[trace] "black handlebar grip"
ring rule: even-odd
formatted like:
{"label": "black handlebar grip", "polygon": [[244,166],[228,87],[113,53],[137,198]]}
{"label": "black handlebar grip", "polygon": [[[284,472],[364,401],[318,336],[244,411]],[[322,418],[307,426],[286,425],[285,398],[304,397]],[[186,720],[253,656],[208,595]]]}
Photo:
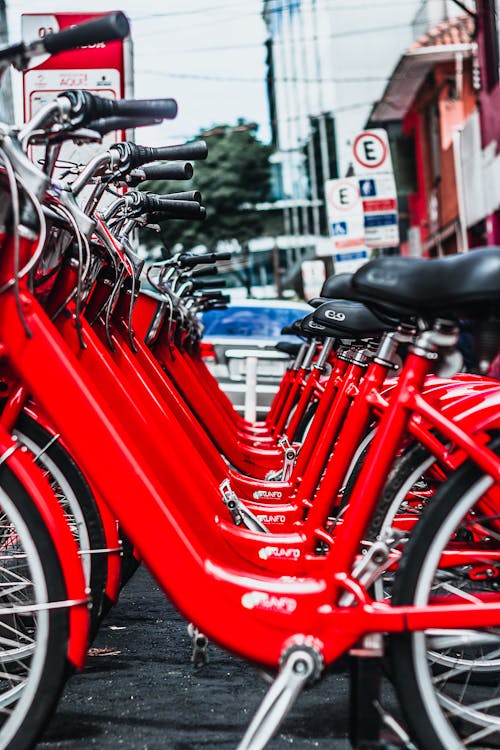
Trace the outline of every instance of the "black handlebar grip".
{"label": "black handlebar grip", "polygon": [[207,255],[195,255],[181,254],[177,261],[179,266],[187,268],[193,267],[200,264],[210,264],[214,261],[206,260]]}
{"label": "black handlebar grip", "polygon": [[150,126],[161,123],[162,119],[143,117],[132,118],[122,117],[110,117],[106,118],[99,118],[88,123],[87,127],[103,135],[113,131],[122,130],[145,126]]}
{"label": "black handlebar grip", "polygon": [[93,95],[95,102],[95,112],[97,117],[106,116],[115,116],[136,118],[140,117],[144,118],[149,117],[156,119],[173,119],[176,117],[178,108],[176,100],[171,98],[159,99],[133,99],[113,100]]}
{"label": "black handlebar grip", "polygon": [[[147,212],[148,220],[152,222],[154,221],[158,222],[170,219],[183,219],[204,220],[206,216],[206,209],[198,204],[196,203],[197,209],[193,207],[183,208],[163,207],[159,210]],[[179,204],[183,203],[184,205],[190,202],[180,201]]]}
{"label": "black handlebar grip", "polygon": [[[73,126],[84,126],[93,121],[103,118],[115,117],[136,119],[150,117],[154,119],[174,118],[177,111],[177,104],[175,100],[171,99],[143,100],[118,100],[106,99],[85,90],[68,90],[58,94],[58,98],[63,98],[67,99],[71,108],[70,116]],[[130,149],[133,154],[133,144],[130,144]],[[118,146],[125,144],[114,144]]]}
{"label": "black handlebar grip", "polygon": [[227,308],[227,304],[221,303],[219,301],[215,301],[213,302],[207,301],[204,306],[204,310],[226,310]]}
{"label": "black handlebar grip", "polygon": [[147,99],[141,100],[129,99],[119,100],[107,99],[92,94],[92,101],[93,118],[116,116],[126,118],[143,118],[150,117],[154,119],[174,119],[177,113],[177,102],[173,99]]}
{"label": "black handlebar grip", "polygon": [[201,290],[199,293],[195,292],[194,291],[193,295],[196,299],[219,300],[227,301],[222,298],[228,297],[228,301],[231,297],[228,295],[223,295],[222,291],[216,290]]}
{"label": "black handlebar grip", "polygon": [[142,167],[146,180],[189,180],[193,175],[193,167],[191,163],[187,162],[183,164],[178,163],[166,164],[155,164]]}
{"label": "black handlebar grip", "polygon": [[230,260],[232,256],[232,252],[217,252],[215,253],[211,253],[210,255],[212,259],[211,263],[212,262],[216,262],[219,261]]}
{"label": "black handlebar grip", "polygon": [[175,213],[177,217],[196,218],[200,215],[200,205],[197,201],[179,200],[172,200],[168,198],[152,194],[144,194],[142,198],[144,209],[149,212],[163,212],[166,216]]}
{"label": "black handlebar grip", "polygon": [[129,35],[129,21],[123,12],[114,12],[75,26],[45,36],[42,41],[44,49],[50,54],[54,54],[86,45],[122,39]]}
{"label": "black handlebar grip", "polygon": [[194,278],[217,275],[219,271],[216,266],[211,266],[195,269],[189,274],[189,278],[194,279]]}
{"label": "black handlebar grip", "polygon": [[191,287],[192,291],[196,290],[213,289],[222,288],[226,286],[226,281],[223,279],[210,280],[206,281],[201,279],[193,281]]}
{"label": "black handlebar grip", "polygon": [[197,201],[195,202],[201,203],[201,193],[196,190],[191,191],[184,191],[173,193],[166,194],[165,197],[169,199],[182,200]]}
{"label": "black handlebar grip", "polygon": [[202,140],[190,143],[156,148],[152,150],[156,153],[155,159],[159,160],[202,160],[207,158],[208,152],[208,148],[206,142]]}
{"label": "black handlebar grip", "polygon": [[214,253],[211,253],[200,255],[181,254],[178,259],[178,265],[185,267],[192,267],[201,264],[212,264],[224,260],[230,260],[233,255],[229,252],[218,252]]}
{"label": "black handlebar grip", "polygon": [[142,146],[130,142],[114,144],[110,147],[118,150],[121,158],[125,161],[130,168],[136,168],[149,163],[162,160],[183,160],[205,158],[207,153],[206,143],[202,141],[192,144],[187,144],[180,146],[169,146],[157,148]]}

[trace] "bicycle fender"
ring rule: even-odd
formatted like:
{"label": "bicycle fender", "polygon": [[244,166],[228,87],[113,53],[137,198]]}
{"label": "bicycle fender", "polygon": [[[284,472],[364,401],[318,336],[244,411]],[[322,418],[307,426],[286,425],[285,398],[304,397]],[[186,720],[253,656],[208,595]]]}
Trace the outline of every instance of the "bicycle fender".
{"label": "bicycle fender", "polygon": [[60,560],[66,588],[67,600],[76,603],[68,608],[69,628],[69,637],[67,649],[68,661],[79,670],[84,666],[87,652],[90,622],[88,601],[89,595],[76,543],[67,524],[63,511],[43,474],[35,464],[27,450],[13,441],[9,433],[0,425],[0,456],[6,456],[4,462],[26,489],[42,518],[51,536],[57,554]]}
{"label": "bicycle fender", "polygon": [[[115,519],[97,491],[87,479],[98,508],[105,537],[106,543],[106,547],[111,550],[119,550],[120,546],[120,541],[116,519]],[[117,601],[120,590],[121,570],[121,564],[120,555],[117,551],[116,555],[112,553],[108,555],[108,567],[105,592],[106,596],[114,603]],[[40,406],[32,401],[29,401],[24,407],[24,412],[48,432],[55,436],[56,432]],[[71,455],[69,449],[60,435],[59,439],[64,448]]]}

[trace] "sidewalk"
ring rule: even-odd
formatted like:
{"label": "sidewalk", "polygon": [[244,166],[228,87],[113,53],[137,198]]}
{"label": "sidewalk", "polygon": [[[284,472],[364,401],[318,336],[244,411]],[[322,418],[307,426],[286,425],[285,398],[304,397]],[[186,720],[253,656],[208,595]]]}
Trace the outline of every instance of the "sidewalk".
{"label": "sidewalk", "polygon": [[[191,648],[184,621],[166,600],[145,569],[140,569],[122,592],[120,601],[105,621],[95,642],[85,672],[74,676],[68,683],[55,715],[38,747],[44,750],[87,750],[94,747],[100,750],[227,750],[236,748],[258,704],[266,691],[266,683],[253,667],[210,644],[208,665],[196,671],[190,662]],[[348,735],[348,680],[342,671],[327,674],[322,682],[301,696],[277,735],[269,745],[269,750],[351,750]]]}

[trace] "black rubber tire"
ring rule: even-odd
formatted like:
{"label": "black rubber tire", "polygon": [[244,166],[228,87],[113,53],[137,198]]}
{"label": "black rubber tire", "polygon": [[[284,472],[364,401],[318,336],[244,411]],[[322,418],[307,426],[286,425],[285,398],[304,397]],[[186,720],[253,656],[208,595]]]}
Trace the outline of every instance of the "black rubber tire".
{"label": "black rubber tire", "polygon": [[[63,504],[68,503],[73,514],[77,513],[85,527],[86,545],[91,550],[106,549],[106,539],[100,514],[93,493],[76,463],[59,441],[52,441],[53,437],[49,432],[27,414],[22,413],[16,422],[15,433],[22,443],[37,447],[39,451],[43,451],[37,461],[49,474],[49,481],[54,481],[59,485],[57,472],[61,472],[60,482],[63,476],[72,491],[72,498],[67,497]],[[91,633],[94,637],[100,620],[107,577],[107,553],[88,554],[88,583],[91,593]],[[75,538],[83,554],[87,551],[80,542],[78,534],[75,529]],[[46,462],[47,457],[51,463],[50,468]],[[29,440],[23,440],[23,436]]]}
{"label": "black rubber tire", "polygon": [[[379,501],[366,535],[366,539],[375,539],[382,534],[384,528],[390,525],[398,508],[400,501],[411,488],[414,482],[427,471],[429,465],[436,465],[436,460],[425,447],[418,443],[412,443],[399,458],[392,470]],[[415,510],[416,515],[423,510],[427,503],[427,499],[423,499],[421,511]]]}
{"label": "black rubber tire", "polygon": [[[39,612],[35,619],[32,615],[10,616],[4,624],[0,619],[0,632],[5,628],[9,638],[13,638],[11,626],[14,622],[21,635],[19,644],[22,649],[24,633],[38,643],[32,656],[8,661],[3,644],[0,655],[4,679],[0,688],[0,706],[6,699],[8,681],[5,673],[9,664],[14,662],[17,676],[21,667],[19,662],[26,663],[26,683],[16,702],[9,704],[10,711],[0,711],[0,747],[4,750],[26,750],[34,746],[52,714],[65,681],[67,663],[68,617],[66,608],[56,608]],[[14,575],[18,575],[29,567],[30,580],[38,581],[31,597],[35,604],[45,600],[57,602],[66,600],[67,596],[60,562],[49,534],[36,507],[27,492],[6,466],[0,468],[0,513],[4,523],[6,539],[11,539],[15,533],[15,550],[30,550],[25,559],[16,560],[14,555],[11,563],[6,552],[7,544],[0,532],[2,551],[0,575],[5,580],[9,580],[9,569],[15,566]],[[0,606],[13,605],[19,600],[19,594],[14,594],[10,597],[4,594],[0,598]],[[22,520],[12,524],[13,518],[13,508]],[[39,595],[41,586],[47,591],[43,598]],[[27,586],[25,596],[30,592]]]}
{"label": "black rubber tire", "polygon": [[302,443],[306,435],[319,405],[320,401],[317,399],[309,404],[304,413],[299,423],[293,436],[290,437],[290,442],[295,443]]}
{"label": "black rubber tire", "polygon": [[[455,680],[452,668],[444,676],[435,634],[435,643],[429,643],[424,633],[393,634],[389,638],[389,653],[392,676],[405,718],[418,747],[427,750],[457,750],[464,747],[461,733],[481,729],[483,725],[479,721],[473,730],[467,712],[466,699],[477,705],[481,702],[484,687],[478,686],[476,680]],[[434,571],[438,568],[441,551],[446,547],[465,515],[481,494],[481,489],[487,480],[477,466],[467,462],[445,482],[436,492],[406,544],[393,587],[392,600],[393,605],[425,604],[431,586],[442,587],[443,570],[436,577]],[[484,737],[488,748],[500,746],[500,718],[497,714],[492,722],[498,729],[494,734]],[[448,705],[458,706],[453,724],[448,718],[439,701],[448,701]],[[474,593],[464,567],[463,578],[467,598]],[[481,661],[479,656],[468,657],[466,651],[456,659],[461,672],[465,658]],[[497,593],[500,607],[500,586],[494,578],[489,584],[488,590]],[[500,454],[500,436],[496,435],[489,446]],[[495,640],[500,641],[500,628],[488,630]],[[451,569],[448,575],[456,590],[458,585]],[[457,645],[443,649],[447,660],[447,651],[459,650]],[[489,542],[498,550],[498,542],[493,535]],[[437,661],[439,669],[432,671],[430,664]],[[485,660],[486,670],[490,669],[492,662]],[[487,558],[487,549],[482,553]],[[494,569],[498,571],[498,565],[493,565]]]}

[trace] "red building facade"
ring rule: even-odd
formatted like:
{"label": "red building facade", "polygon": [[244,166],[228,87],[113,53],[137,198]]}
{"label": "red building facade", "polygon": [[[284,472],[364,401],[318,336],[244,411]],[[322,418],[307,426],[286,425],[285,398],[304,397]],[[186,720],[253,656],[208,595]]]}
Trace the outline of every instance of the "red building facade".
{"label": "red building facade", "polygon": [[[500,132],[498,44],[493,0],[479,2],[477,14],[470,13],[444,22],[416,41],[399,61],[382,97],[372,112],[371,123],[385,126],[396,133],[396,150],[399,141],[407,148],[411,144],[414,166],[414,180],[401,197],[406,209],[407,239],[400,250],[404,254],[430,256],[447,254],[467,250],[475,246],[495,243],[500,244],[500,189],[498,147]],[[395,173],[398,187],[403,181]]]}

